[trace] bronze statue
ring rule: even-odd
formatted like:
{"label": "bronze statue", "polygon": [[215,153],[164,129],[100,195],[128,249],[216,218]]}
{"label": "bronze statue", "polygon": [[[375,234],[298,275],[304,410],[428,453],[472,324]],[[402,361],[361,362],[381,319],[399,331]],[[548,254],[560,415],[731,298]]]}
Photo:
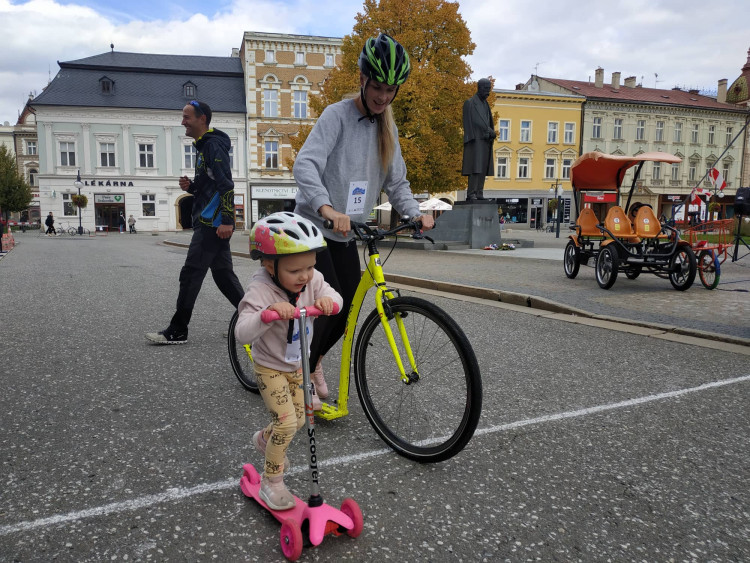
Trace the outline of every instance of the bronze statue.
{"label": "bronze statue", "polygon": [[462,175],[469,176],[467,195],[467,201],[484,200],[483,189],[486,176],[494,174],[494,167],[492,157],[492,148],[496,134],[491,109],[487,101],[491,88],[491,80],[482,77],[477,84],[477,93],[463,103],[464,146],[462,168]]}

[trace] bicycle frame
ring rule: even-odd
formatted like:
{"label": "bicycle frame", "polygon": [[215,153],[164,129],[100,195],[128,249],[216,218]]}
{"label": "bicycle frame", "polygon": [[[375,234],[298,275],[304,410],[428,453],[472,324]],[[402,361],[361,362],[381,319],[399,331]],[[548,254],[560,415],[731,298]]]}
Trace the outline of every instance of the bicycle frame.
{"label": "bicycle frame", "polygon": [[[340,367],[338,396],[336,405],[322,403],[322,409],[318,414],[322,419],[330,420],[346,416],[348,412],[349,387],[354,336],[360,312],[367,294],[371,288],[376,287],[375,300],[376,308],[400,374],[401,382],[408,383],[410,379],[403,365],[392,330],[388,323],[382,320],[386,314],[383,301],[394,297],[392,291],[387,288],[379,253],[373,251],[371,246],[368,264],[361,278],[347,316]],[[402,318],[397,317],[396,321],[402,341],[412,369],[415,374],[418,370]]]}

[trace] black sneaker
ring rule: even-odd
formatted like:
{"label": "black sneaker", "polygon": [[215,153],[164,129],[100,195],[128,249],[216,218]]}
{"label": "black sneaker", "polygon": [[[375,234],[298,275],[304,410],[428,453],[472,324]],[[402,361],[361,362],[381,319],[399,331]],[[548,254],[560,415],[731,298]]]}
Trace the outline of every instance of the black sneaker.
{"label": "black sneaker", "polygon": [[168,327],[167,329],[154,333],[148,333],[144,336],[150,341],[157,344],[183,344],[187,343],[187,332],[177,332]]}

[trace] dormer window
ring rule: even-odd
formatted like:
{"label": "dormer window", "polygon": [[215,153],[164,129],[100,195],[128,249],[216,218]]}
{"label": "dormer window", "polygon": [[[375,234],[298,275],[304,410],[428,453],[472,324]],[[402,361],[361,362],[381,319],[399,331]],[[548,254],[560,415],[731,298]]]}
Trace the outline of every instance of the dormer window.
{"label": "dormer window", "polygon": [[185,97],[193,100],[196,96],[196,86],[192,82],[188,82],[183,85],[183,92]]}
{"label": "dormer window", "polygon": [[112,95],[114,92],[114,81],[105,76],[99,80],[100,86],[100,90],[103,95]]}

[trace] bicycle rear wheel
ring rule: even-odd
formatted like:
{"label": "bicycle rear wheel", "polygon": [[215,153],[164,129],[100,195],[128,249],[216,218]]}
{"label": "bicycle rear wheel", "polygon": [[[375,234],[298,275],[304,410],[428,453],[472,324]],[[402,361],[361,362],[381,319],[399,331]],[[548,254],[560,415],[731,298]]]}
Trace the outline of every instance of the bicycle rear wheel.
{"label": "bicycle rear wheel", "polygon": [[257,381],[255,377],[252,357],[250,345],[243,345],[238,343],[235,336],[235,327],[238,320],[238,312],[235,311],[230,321],[229,326],[227,342],[230,361],[233,371],[240,382],[246,389],[254,393],[259,393]]}
{"label": "bicycle rear wheel", "polygon": [[373,311],[364,322],[357,340],[354,364],[355,383],[362,406],[369,421],[381,438],[400,455],[419,462],[439,462],[450,458],[460,452],[470,440],[478,424],[482,401],[482,385],[478,364],[471,345],[462,330],[442,309],[422,299],[410,297],[398,297],[385,302],[387,315],[382,321],[389,323],[407,373],[412,371],[398,330],[396,317],[403,319],[419,374],[411,372],[409,384],[402,382],[377,311]]}

